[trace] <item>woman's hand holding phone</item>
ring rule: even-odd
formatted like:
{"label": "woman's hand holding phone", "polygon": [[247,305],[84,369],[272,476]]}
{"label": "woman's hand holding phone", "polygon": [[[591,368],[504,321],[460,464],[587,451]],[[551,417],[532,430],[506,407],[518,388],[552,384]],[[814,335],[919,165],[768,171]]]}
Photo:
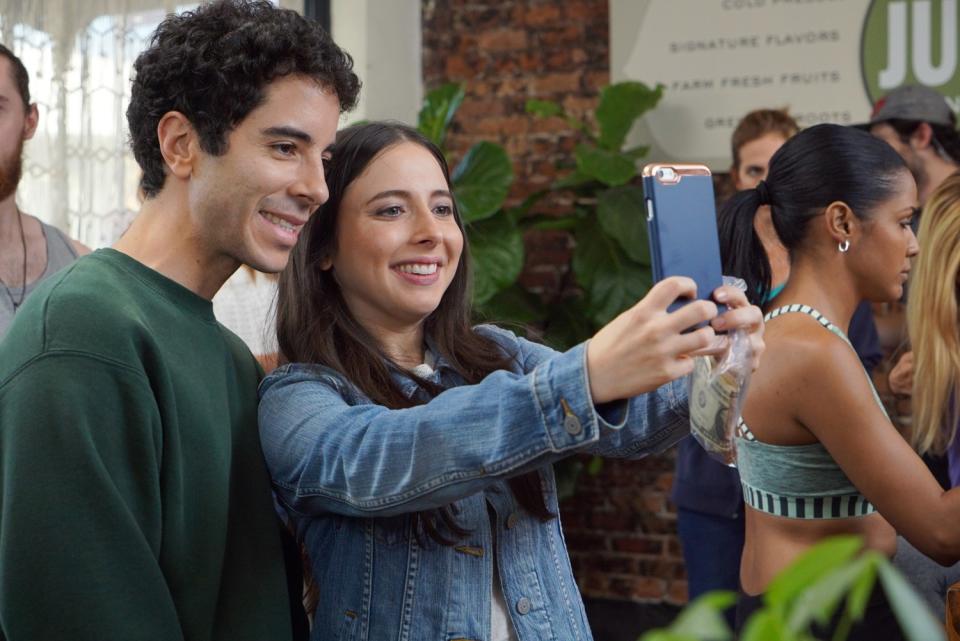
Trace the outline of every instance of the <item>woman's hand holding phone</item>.
{"label": "woman's hand holding phone", "polygon": [[[591,393],[595,404],[625,398],[651,391],[693,371],[693,356],[721,354],[727,349],[728,339],[715,333],[743,327],[748,332],[757,360],[763,349],[762,333],[763,329],[762,314],[758,308],[750,306],[742,292],[732,286],[715,289],[714,298],[729,310],[718,316],[716,303],[696,299],[672,312],[667,309],[677,298],[696,298],[696,284],[691,278],[676,276],[659,281],[638,303],[615,318],[598,332],[587,345],[587,364]],[[709,324],[690,332],[684,331],[701,323]]]}

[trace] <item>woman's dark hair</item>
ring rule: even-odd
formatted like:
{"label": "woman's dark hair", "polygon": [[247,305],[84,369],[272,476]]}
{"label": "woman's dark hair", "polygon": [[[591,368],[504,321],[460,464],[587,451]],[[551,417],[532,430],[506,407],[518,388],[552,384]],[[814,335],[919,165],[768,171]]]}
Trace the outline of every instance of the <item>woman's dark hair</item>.
{"label": "woman's dark hair", "polygon": [[153,197],[163,188],[166,173],[157,135],[157,126],[163,115],[171,111],[183,112],[198,134],[201,148],[211,155],[221,155],[227,151],[226,136],[264,101],[267,88],[275,79],[294,74],[310,77],[335,92],[343,111],[349,110],[356,102],[360,84],[352,69],[352,58],[339,48],[317,22],[305,18],[292,10],[278,8],[266,0],[219,0],[181,14],[168,16],[153,34],[150,47],[141,53],[134,64],[135,73],[127,115],[133,153],[143,172],[139,186],[147,198]]}
{"label": "woman's dark hair", "polygon": [[[403,142],[409,142],[425,147],[436,159],[449,186],[450,182],[447,164],[441,151],[418,131],[402,124],[377,122],[353,126],[339,132],[325,167],[330,198],[305,225],[280,280],[277,307],[277,329],[280,363],[301,362],[322,364],[339,372],[375,403],[394,409],[409,407],[423,402],[406,397],[391,376],[399,374],[413,380],[430,398],[443,390],[439,387],[394,364],[373,336],[358,322],[349,309],[331,269],[323,270],[321,265],[335,254],[341,201],[350,184],[386,149]],[[454,218],[464,237],[464,246],[454,277],[435,311],[424,321],[424,333],[432,340],[432,346],[468,384],[478,383],[490,373],[509,367],[512,356],[507,354],[493,341],[473,331],[471,322],[469,256],[462,220],[454,203]],[[510,479],[509,483],[519,503],[531,513],[543,519],[554,517],[545,505],[539,473],[535,471]],[[424,531],[437,541],[448,545],[454,540],[437,530],[440,523],[458,539],[467,533],[457,526],[452,506],[418,513],[418,533]]]}
{"label": "woman's dark hair", "polygon": [[718,222],[724,273],[742,278],[746,281],[748,298],[752,304],[762,305],[771,289],[771,270],[768,258],[754,228],[755,213],[762,204],[770,205],[773,225],[782,243],[791,254],[802,245],[808,230],[808,223],[832,203],[838,201],[846,203],[859,219],[868,219],[876,206],[893,196],[898,173],[908,170],[905,163],[890,145],[864,131],[832,124],[821,124],[802,131],[786,142],[771,158],[767,179],[756,188],[739,192],[724,204],[719,214]]}

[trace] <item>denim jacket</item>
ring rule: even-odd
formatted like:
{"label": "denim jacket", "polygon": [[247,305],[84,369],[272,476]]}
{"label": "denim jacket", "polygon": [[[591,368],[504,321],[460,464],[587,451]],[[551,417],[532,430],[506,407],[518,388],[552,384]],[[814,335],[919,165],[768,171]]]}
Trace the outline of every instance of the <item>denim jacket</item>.
{"label": "denim jacket", "polygon": [[[585,343],[562,354],[492,326],[475,329],[496,341],[512,358],[512,368],[488,375],[480,384],[468,385],[439,357],[430,379],[445,390],[427,403],[398,411],[374,404],[338,373],[319,365],[291,364],[278,368],[261,383],[259,418],[263,448],[276,493],[308,551],[320,595],[311,639],[329,641],[427,641],[488,640],[494,561],[497,565],[503,594],[519,641],[592,639],[569,562],[559,517],[543,522],[519,507],[505,480],[515,475],[538,469],[546,508],[559,515],[552,463],[577,452],[635,458],[666,449],[688,433],[686,381],[677,381],[625,402],[595,406],[589,394]],[[470,531],[466,537],[447,547],[415,532],[413,512],[453,504],[458,525]],[[412,380],[398,374],[395,379],[409,397],[422,393]]]}

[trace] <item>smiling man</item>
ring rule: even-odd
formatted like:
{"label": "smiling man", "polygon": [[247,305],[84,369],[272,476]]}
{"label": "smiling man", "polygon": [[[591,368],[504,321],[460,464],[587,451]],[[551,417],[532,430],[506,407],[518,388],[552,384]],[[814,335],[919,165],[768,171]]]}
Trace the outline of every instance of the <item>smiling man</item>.
{"label": "smiling man", "polygon": [[44,282],[19,311],[0,353],[0,639],[284,640],[293,638],[300,583],[289,589],[283,562],[281,527],[275,515],[257,432],[256,390],[261,370],[241,341],[215,321],[210,299],[241,263],[269,272],[281,270],[303,224],[328,195],[323,172],[325,149],[333,141],[340,113],[354,104],[360,86],[349,59],[317,24],[265,2],[236,1],[207,4],[196,11],[166,18],[137,62],[128,117],[133,151],[142,169],[143,208],[114,248],[101,249]]}

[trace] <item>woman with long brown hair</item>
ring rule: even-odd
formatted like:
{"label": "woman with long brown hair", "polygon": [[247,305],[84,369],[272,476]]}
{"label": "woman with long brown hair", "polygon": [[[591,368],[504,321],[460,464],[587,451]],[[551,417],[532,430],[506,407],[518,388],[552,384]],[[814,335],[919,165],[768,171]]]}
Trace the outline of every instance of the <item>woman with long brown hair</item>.
{"label": "woman with long brown hair", "polygon": [[[304,229],[280,283],[277,332],[283,364],[261,386],[260,424],[264,450],[278,496],[308,554],[319,597],[314,613],[313,639],[590,639],[590,634],[562,538],[552,463],[577,452],[639,457],[668,447],[687,432],[686,374],[692,370],[692,353],[721,351],[726,344],[713,330],[746,327],[758,352],[762,350],[760,315],[735,288],[719,288],[713,295],[732,309],[719,317],[715,304],[701,300],[668,314],[667,307],[676,297],[693,295],[693,281],[678,277],[658,283],[643,300],[607,325],[588,342],[561,354],[494,326],[471,326],[468,248],[442,153],[419,133],[402,125],[375,123],[348,128],[339,135],[327,167],[330,198]],[[691,333],[683,330],[704,321],[713,323]]]}

